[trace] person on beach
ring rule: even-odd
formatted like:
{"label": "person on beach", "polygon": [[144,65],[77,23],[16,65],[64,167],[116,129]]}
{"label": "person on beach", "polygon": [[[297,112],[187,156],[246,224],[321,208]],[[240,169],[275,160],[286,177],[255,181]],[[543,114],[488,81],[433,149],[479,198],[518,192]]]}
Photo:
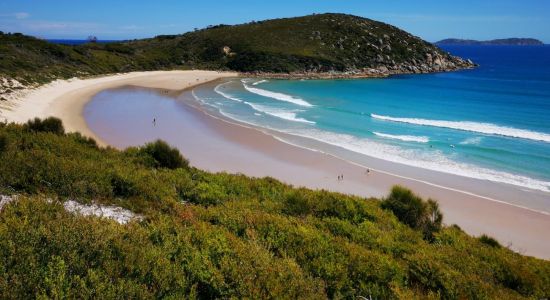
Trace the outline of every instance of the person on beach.
{"label": "person on beach", "polygon": [[153,121],[153,126],[156,126],[156,118],[154,118]]}

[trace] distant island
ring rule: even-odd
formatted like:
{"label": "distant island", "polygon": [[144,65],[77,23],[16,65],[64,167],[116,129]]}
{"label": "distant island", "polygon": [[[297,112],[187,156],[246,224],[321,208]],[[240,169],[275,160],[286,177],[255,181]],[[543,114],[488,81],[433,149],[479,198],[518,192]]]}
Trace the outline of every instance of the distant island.
{"label": "distant island", "polygon": [[522,45],[520,46],[527,45],[544,45],[544,43],[538,39],[528,38],[516,38],[498,39],[482,41],[476,40],[465,39],[461,39],[449,38],[451,39],[446,39],[439,41],[434,44],[439,45]]}

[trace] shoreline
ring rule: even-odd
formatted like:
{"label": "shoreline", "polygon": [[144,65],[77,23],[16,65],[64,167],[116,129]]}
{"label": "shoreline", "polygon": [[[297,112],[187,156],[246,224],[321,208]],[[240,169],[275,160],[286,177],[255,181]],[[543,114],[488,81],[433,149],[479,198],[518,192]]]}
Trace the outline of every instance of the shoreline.
{"label": "shoreline", "polygon": [[420,74],[429,74],[451,72],[469,70],[476,68],[478,65],[472,63],[472,65],[461,67],[450,68],[446,69],[444,68],[437,70],[433,69],[425,70],[420,69],[416,66],[408,66],[408,68],[396,69],[388,69],[387,67],[366,69],[365,70],[329,72],[303,72],[281,73],[257,72],[246,72],[240,73],[241,77],[260,78],[265,79],[306,80],[316,79],[321,80],[346,79],[353,79],[386,78],[392,76]]}
{"label": "shoreline", "polygon": [[[290,184],[368,197],[380,197],[386,195],[393,184],[402,184],[424,197],[431,197],[438,200],[445,215],[445,224],[456,223],[471,235],[489,234],[506,245],[511,243],[511,248],[522,253],[550,259],[550,244],[545,242],[545,229],[550,227],[550,219],[547,214],[499,200],[426,182],[397,173],[372,167],[373,176],[365,177],[364,167],[329,154],[318,152],[283,141],[260,130],[218,118],[186,102],[190,119],[186,124],[198,140],[196,145],[179,145],[180,150],[196,167],[214,172],[225,171],[259,177],[271,176]],[[78,131],[97,140],[99,144],[120,147],[111,141],[98,138],[99,134],[90,129],[83,115],[84,106],[100,91],[125,86],[137,86],[152,89],[173,91],[172,96],[178,91],[182,91],[180,98],[190,94],[183,91],[192,87],[226,77],[238,77],[237,73],[220,73],[213,71],[161,71],[157,72],[141,72],[53,84],[37,89],[21,100],[15,110],[1,115],[11,117],[10,121],[25,122],[24,118],[56,116],[62,119],[68,131]],[[334,174],[340,171],[346,174],[346,182],[337,182]],[[121,143],[126,138],[121,135]],[[40,97],[45,101],[37,102]],[[264,167],[258,169],[258,163]],[[224,151],[222,156],[219,151]]]}
{"label": "shoreline", "polygon": [[106,89],[132,85],[141,87],[167,90],[171,92],[180,92],[198,85],[222,78],[231,77],[237,77],[238,73],[230,72],[188,70],[184,71],[166,71],[134,72],[82,79],[74,78],[66,80],[57,80],[43,86],[23,92],[21,96],[9,100],[0,107],[0,119],[4,119],[10,122],[23,123],[35,117],[45,118],[51,116],[61,118],[67,132],[79,132],[84,135],[95,139],[100,146],[107,146],[106,142],[89,129],[83,116],[84,106],[98,93]]}

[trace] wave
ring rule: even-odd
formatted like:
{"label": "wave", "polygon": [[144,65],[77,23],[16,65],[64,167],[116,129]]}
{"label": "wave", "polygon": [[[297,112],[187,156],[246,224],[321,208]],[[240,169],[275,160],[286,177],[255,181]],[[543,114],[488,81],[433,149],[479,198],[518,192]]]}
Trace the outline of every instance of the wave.
{"label": "wave", "polygon": [[419,125],[446,128],[465,131],[494,135],[533,140],[537,141],[550,142],[550,134],[515,128],[511,127],[501,126],[489,123],[482,123],[467,121],[455,121],[435,120],[412,118],[400,118],[371,114],[371,117],[376,119],[397,122]]}
{"label": "wave", "polygon": [[221,87],[227,84],[228,83],[224,83],[224,84],[217,85],[214,89],[215,92],[220,95],[224,97],[225,98],[238,102],[242,102],[244,101],[240,99],[226,93],[222,91],[221,91],[220,87]]}
{"label": "wave", "polygon": [[482,137],[471,137],[473,138],[468,138],[458,144],[465,145],[479,145],[482,140]]}
{"label": "wave", "polygon": [[550,182],[490,169],[466,163],[454,161],[445,156],[444,153],[438,150],[428,151],[422,150],[406,149],[396,146],[380,143],[367,139],[355,137],[351,135],[334,133],[315,129],[308,129],[304,130],[284,130],[285,133],[307,138],[338,147],[354,152],[389,161],[406,165],[477,179],[509,184],[517,186],[546,192],[550,192]]}
{"label": "wave", "polygon": [[[220,113],[226,117],[249,125],[262,127],[274,131],[314,140],[330,145],[338,147],[357,153],[384,160],[405,165],[481,180],[486,180],[499,183],[503,183],[526,188],[546,192],[550,192],[550,182],[513,174],[502,171],[498,171],[466,163],[454,161],[450,159],[439,150],[435,150],[430,151],[414,149],[407,149],[397,146],[376,142],[369,139],[359,138],[351,135],[335,133],[314,129],[290,129],[284,130],[249,122],[238,117],[224,112],[220,110]],[[303,122],[296,119],[294,113],[292,121]],[[252,104],[256,106],[256,110],[261,109],[257,104]],[[284,118],[280,114],[280,118]],[[304,120],[308,122],[312,121]]]}
{"label": "wave", "polygon": [[385,134],[377,132],[373,132],[374,135],[385,138],[392,139],[396,139],[398,140],[410,142],[427,143],[429,142],[429,138],[424,136],[419,136],[399,135],[395,135]]}
{"label": "wave", "polygon": [[249,85],[243,82],[243,85],[245,89],[251,93],[281,101],[289,102],[297,105],[309,107],[310,107],[314,106],[303,99],[281,93],[269,91],[249,86]]}
{"label": "wave", "polygon": [[243,102],[253,108],[255,110],[259,112],[263,113],[279,118],[291,121],[304,123],[311,124],[316,124],[316,122],[312,121],[302,118],[297,117],[296,113],[281,109],[274,108],[263,105],[255,104],[248,102]]}
{"label": "wave", "polygon": [[251,84],[255,86],[257,85],[268,82],[268,80],[262,80],[258,81]]}

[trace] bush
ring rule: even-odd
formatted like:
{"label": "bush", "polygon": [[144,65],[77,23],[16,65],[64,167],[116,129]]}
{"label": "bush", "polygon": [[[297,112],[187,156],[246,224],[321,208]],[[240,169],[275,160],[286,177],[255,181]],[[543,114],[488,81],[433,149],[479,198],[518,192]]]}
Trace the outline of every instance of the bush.
{"label": "bush", "polygon": [[4,151],[7,147],[8,143],[7,137],[4,135],[0,135],[0,153]]}
{"label": "bush", "polygon": [[479,241],[482,243],[494,248],[501,248],[501,246],[499,242],[493,238],[484,234],[483,235],[479,237]]}
{"label": "bush", "polygon": [[400,186],[394,186],[391,191],[390,195],[386,199],[382,201],[381,207],[392,211],[397,218],[403,223],[414,229],[421,230],[425,238],[430,240],[433,236],[433,234],[441,229],[443,216],[436,201],[430,199],[425,201],[408,189]]}
{"label": "bush", "polygon": [[78,132],[74,132],[76,133],[71,133],[70,136],[72,137],[78,142],[85,145],[89,146],[93,148],[97,148],[98,147],[97,143],[93,138],[84,136]]}
{"label": "bush", "polygon": [[155,167],[160,168],[176,169],[179,168],[187,168],[189,164],[188,160],[187,160],[180,154],[179,150],[170,146],[166,142],[159,140],[144,146],[141,150],[145,153],[151,156],[155,161]]}
{"label": "bush", "polygon": [[53,117],[49,117],[43,120],[36,118],[34,120],[30,120],[25,124],[25,128],[30,131],[37,132],[48,132],[53,133],[59,135],[63,135],[65,132],[62,122],[60,119]]}

